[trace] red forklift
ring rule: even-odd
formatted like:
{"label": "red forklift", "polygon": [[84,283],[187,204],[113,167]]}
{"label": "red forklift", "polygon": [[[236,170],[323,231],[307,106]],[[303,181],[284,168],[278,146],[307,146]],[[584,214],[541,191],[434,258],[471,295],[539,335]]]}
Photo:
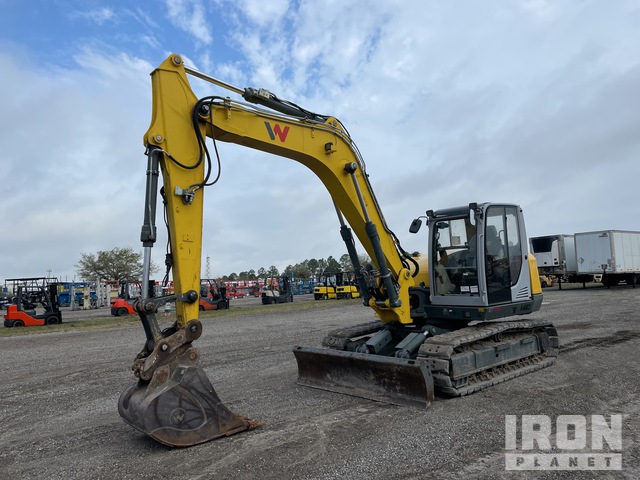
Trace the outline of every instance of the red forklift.
{"label": "red forklift", "polygon": [[[57,283],[50,283],[52,284],[41,286],[33,286],[21,285],[17,287],[17,294],[13,299],[12,303],[7,305],[7,312],[4,316],[4,327],[11,327],[37,326],[48,325],[53,325],[62,323],[62,318],[59,301]],[[39,304],[44,307],[44,313],[40,314],[36,314],[36,308]]]}
{"label": "red forklift", "polygon": [[201,289],[199,303],[199,311],[212,310],[220,310],[229,308],[229,299],[227,296],[226,288],[223,283],[220,287],[215,279],[201,279]]}
{"label": "red forklift", "polygon": [[[118,297],[111,300],[110,305],[111,311],[111,315],[118,316],[134,315],[136,312],[133,307],[133,301],[140,295],[141,287],[141,282],[120,282]],[[149,292],[151,297],[154,297],[155,281],[150,279],[149,284]]]}

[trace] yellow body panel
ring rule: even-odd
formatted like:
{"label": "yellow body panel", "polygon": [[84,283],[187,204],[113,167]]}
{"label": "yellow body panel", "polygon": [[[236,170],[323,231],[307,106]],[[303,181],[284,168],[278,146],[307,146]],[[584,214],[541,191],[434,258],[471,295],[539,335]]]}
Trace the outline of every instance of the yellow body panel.
{"label": "yellow body panel", "polygon": [[[429,269],[428,260],[428,256],[425,254],[420,254],[412,258],[418,263],[419,269],[418,274],[414,277],[414,281],[416,285],[420,285],[424,287],[429,287],[430,284],[428,267]],[[410,263],[410,268],[412,275],[415,270],[414,264]]]}
{"label": "yellow body panel", "polygon": [[537,262],[535,257],[531,252],[528,256],[529,268],[530,281],[531,289],[533,295],[542,294],[542,289],[538,272]]}

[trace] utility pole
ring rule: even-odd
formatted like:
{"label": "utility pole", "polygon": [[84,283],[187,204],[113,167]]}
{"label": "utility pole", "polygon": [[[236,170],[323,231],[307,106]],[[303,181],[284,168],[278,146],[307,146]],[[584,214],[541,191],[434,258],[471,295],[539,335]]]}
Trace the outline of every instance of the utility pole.
{"label": "utility pole", "polygon": [[205,278],[209,279],[210,277],[211,279],[210,264],[210,258],[208,255],[206,258],[205,274]]}

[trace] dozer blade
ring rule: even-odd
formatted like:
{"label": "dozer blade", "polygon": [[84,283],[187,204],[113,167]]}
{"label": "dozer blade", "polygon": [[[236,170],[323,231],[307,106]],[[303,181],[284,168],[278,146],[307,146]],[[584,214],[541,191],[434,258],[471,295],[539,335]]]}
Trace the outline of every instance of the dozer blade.
{"label": "dozer blade", "polygon": [[297,347],[293,350],[298,366],[298,383],[306,386],[397,405],[414,406],[427,408],[434,399],[434,386],[431,373],[425,362],[414,360],[319,348]]}
{"label": "dozer blade", "polygon": [[142,380],[122,393],[119,400],[118,409],[121,416],[127,423],[163,444],[176,447],[187,447],[246,430],[259,425],[255,422],[236,414],[223,405],[203,369],[190,359],[198,356],[194,348],[190,348],[182,355],[172,362],[158,368],[148,383]]}

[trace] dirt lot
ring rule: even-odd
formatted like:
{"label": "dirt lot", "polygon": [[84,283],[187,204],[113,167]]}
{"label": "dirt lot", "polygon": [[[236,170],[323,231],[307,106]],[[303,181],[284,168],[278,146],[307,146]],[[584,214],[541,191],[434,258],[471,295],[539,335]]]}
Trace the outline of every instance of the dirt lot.
{"label": "dirt lot", "polygon": [[[153,478],[305,479],[550,478],[640,478],[640,289],[627,288],[546,289],[543,309],[533,316],[552,320],[558,328],[561,342],[560,358],[552,367],[499,385],[468,397],[453,399],[438,398],[427,411],[398,407],[297,386],[295,360],[291,350],[295,345],[318,346],[327,329],[371,320],[372,312],[357,301],[327,301],[308,309],[298,296],[293,305],[255,306],[255,299],[234,300],[227,316],[204,316],[205,331],[198,343],[206,372],[226,405],[232,410],[265,423],[263,427],[185,450],[163,447],[125,424],[116,412],[119,393],[134,382],[129,366],[143,342],[143,331],[136,322],[117,328],[78,328],[64,332],[48,326],[29,335],[0,338],[0,479],[130,479]],[[554,419],[559,415],[623,414],[622,471],[613,472],[505,472],[505,415],[547,415]],[[72,325],[86,317],[80,312],[70,312],[64,320]]]}

